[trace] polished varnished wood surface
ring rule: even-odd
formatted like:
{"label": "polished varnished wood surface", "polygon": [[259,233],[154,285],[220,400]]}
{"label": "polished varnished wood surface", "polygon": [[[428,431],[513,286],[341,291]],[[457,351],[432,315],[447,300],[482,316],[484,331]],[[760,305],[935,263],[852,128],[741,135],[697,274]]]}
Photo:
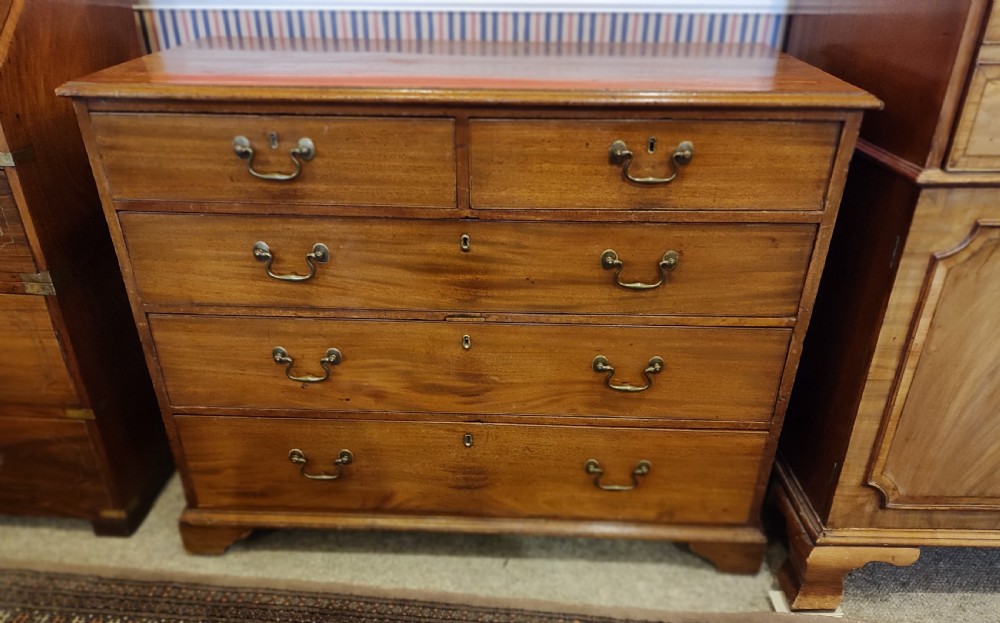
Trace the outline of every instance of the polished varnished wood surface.
{"label": "polished varnished wood surface", "polygon": [[[873,469],[873,480],[883,488],[890,508],[1000,508],[1000,429],[1000,421],[995,417],[1000,403],[1000,329],[1000,253],[1000,220],[988,224],[978,223],[957,248],[936,253],[925,279],[893,405],[880,445],[878,461]],[[934,468],[914,466],[926,466],[932,456]]]}
{"label": "polished varnished wood surface", "polygon": [[[319,117],[94,114],[92,118],[112,196],[118,199],[157,199],[262,203],[271,211],[279,204],[309,204],[450,207],[456,206],[454,136],[454,122],[450,119]],[[259,172],[289,174],[295,170],[288,154],[303,136],[315,143],[315,158],[302,164],[302,172],[292,184],[257,179],[247,171],[247,161],[238,158],[233,149],[233,138],[247,136],[254,150],[253,168]],[[279,145],[272,149],[268,139],[271,132],[277,133]]]}
{"label": "polished varnished wood surface", "polygon": [[[800,122],[692,121],[505,120],[475,119],[470,122],[471,198],[472,208],[531,209],[668,209],[723,210],[758,209],[781,210],[822,210],[829,173],[841,129],[838,123]],[[649,188],[624,181],[621,166],[609,163],[608,148],[615,140],[623,140],[635,156],[628,172],[635,177],[667,177],[674,171],[670,156],[683,140],[695,145],[691,163],[679,167],[678,177],[668,185]],[[649,139],[657,140],[653,153],[649,153]]]}
{"label": "polished varnished wood surface", "polygon": [[998,398],[996,284],[997,171],[986,169],[996,164],[992,74],[996,64],[997,7],[984,1],[946,3],[881,0],[859,15],[828,14],[793,19],[791,48],[843,78],[865,84],[888,102],[884,111],[866,120],[864,142],[830,251],[845,257],[840,271],[827,270],[816,305],[816,317],[803,353],[803,370],[792,396],[778,464],[778,491],[792,502],[786,515],[795,520],[807,544],[793,547],[782,582],[796,607],[833,607],[840,601],[845,573],[873,559],[904,565],[916,559],[919,546],[999,545],[996,406]]}
{"label": "polished varnished wood surface", "polygon": [[193,99],[213,98],[279,101],[463,103],[489,103],[501,98],[518,104],[593,105],[639,105],[764,106],[875,107],[879,103],[868,94],[792,58],[764,47],[702,44],[606,46],[475,42],[456,44],[405,43],[399,50],[374,52],[319,42],[305,42],[296,50],[271,50],[268,46],[209,40],[151,55],[62,87],[61,94],[72,96]]}
{"label": "polished varnished wood surface", "polygon": [[867,115],[861,131],[862,138],[917,166],[939,167],[950,139],[951,124],[965,86],[965,70],[974,55],[974,47],[966,42],[978,36],[986,0],[869,0],[862,10],[853,12],[837,9],[836,0],[825,0],[830,10],[794,16],[787,47],[789,53],[869,91],[885,102],[885,108]]}
{"label": "polished varnished wood surface", "polygon": [[[162,404],[189,499],[181,524],[189,551],[218,553],[250,527],[392,528],[683,539],[702,543],[697,550],[726,570],[752,571],[759,566],[763,540],[756,518],[860,118],[860,109],[878,104],[869,96],[789,58],[759,49],[718,46],[643,47],[445,46],[372,52],[342,48],[265,52],[206,42],[199,47],[161,53],[67,85],[60,92],[74,97]],[[328,160],[370,173],[356,188],[340,188],[321,148],[294,181],[256,183],[232,154],[232,135],[254,118],[280,127],[282,147],[310,123],[334,136],[340,123],[379,137],[402,132],[373,146],[346,144]],[[302,438],[323,445],[301,449],[325,460],[354,442],[358,458],[332,485],[346,485],[347,497],[320,495],[286,455]],[[660,175],[678,140],[695,141],[695,155],[673,183],[635,189],[609,161],[608,148],[617,137],[627,141],[637,157],[635,175]],[[607,479],[627,485],[639,451],[649,452],[661,485],[633,491],[650,499],[630,508],[626,492],[601,491],[586,477],[581,460],[610,451]],[[229,124],[218,134],[208,125],[159,154],[130,123],[152,118]],[[279,283],[251,255],[258,239],[271,246],[276,273],[306,273],[305,253],[322,241],[332,257],[305,283]],[[635,293],[616,285],[599,258],[610,247],[623,259],[622,280],[656,282],[663,253],[676,250],[680,261],[659,288]],[[637,387],[652,357],[663,357],[664,367],[644,392],[615,392],[591,363],[600,354],[615,368],[613,383]],[[331,347],[344,356],[322,383],[290,379],[271,354],[280,345],[295,359],[290,375],[324,375],[320,360]],[[144,170],[115,145],[125,135],[132,146],[159,164]],[[213,158],[196,155],[183,176],[168,169],[174,155],[207,150]],[[362,456],[378,456],[392,471],[368,482]],[[177,129],[163,123],[158,131],[166,144]],[[267,150],[267,171],[285,157]],[[412,172],[383,171],[419,162]]]}
{"label": "polished varnished wood surface", "polygon": [[51,320],[46,298],[37,296],[13,295],[0,294],[0,342],[4,356],[0,358],[0,401],[10,403],[51,405],[72,404],[78,402],[76,390]]}
{"label": "polished varnished wood surface", "polygon": [[[790,332],[783,329],[752,329],[484,323],[212,317],[156,314],[149,319],[170,402],[178,409],[198,406],[344,411],[379,411],[616,416],[655,418],[767,421],[771,416]],[[282,346],[296,362],[291,374],[323,376],[319,361],[331,347],[341,350],[344,362],[332,367],[328,382],[299,384],[286,378],[285,369],[270,358],[273,348]],[[604,386],[606,374],[593,371],[592,360],[603,354],[616,369],[615,384],[644,385],[643,371],[653,356],[663,357],[665,365],[646,392],[617,392]],[[465,334],[470,337],[470,349],[462,348]]]}
{"label": "polished varnished wood surface", "polygon": [[[440,423],[283,420],[256,418],[178,416],[177,423],[192,472],[195,494],[201,508],[278,509],[309,511],[379,510],[383,512],[660,522],[682,524],[743,524],[749,514],[752,484],[766,434],[694,431]],[[598,460],[603,471],[602,485],[632,485],[631,472],[644,459],[652,466],[633,491],[602,491],[583,467],[588,458]],[[306,473],[335,474],[332,463],[343,448],[351,451],[354,462],[341,468],[340,479],[316,482],[301,475],[302,466],[289,462],[288,452],[299,448],[307,458]],[[219,446],[218,438],[231,438],[237,442]]]}
{"label": "polished varnished wood surface", "polygon": [[12,417],[0,417],[0,493],[0,510],[5,513],[81,516],[95,516],[112,503],[102,482],[96,451],[92,444],[87,422],[78,421]]}
{"label": "polished varnished wood surface", "polygon": [[55,87],[67,80],[139,55],[133,12],[127,6],[69,0],[7,0],[0,2],[0,151],[14,152],[13,165],[4,170],[0,184],[0,310],[4,319],[0,334],[0,445],[11,443],[0,471],[0,512],[63,515],[89,519],[99,534],[126,534],[134,530],[172,468],[148,373],[144,370],[141,347],[131,323],[128,303],[71,102],[54,96]]}
{"label": "polished varnished wood surface", "polygon": [[[796,313],[815,236],[814,225],[682,224],[507,222],[435,220],[258,217],[124,212],[119,215],[138,287],[145,304],[172,307],[223,305],[259,307],[491,311],[596,314],[792,316]],[[283,282],[267,276],[263,264],[253,257],[252,248],[256,241],[266,241],[274,256],[273,273],[308,275],[306,256],[317,242],[330,248],[331,260],[317,265],[316,277],[304,282]],[[615,285],[614,271],[602,268],[601,255],[613,248],[624,263],[620,281],[655,283],[661,278],[658,264],[668,250],[677,251],[679,263],[659,288],[635,292]],[[462,251],[462,236],[469,236],[469,249]]]}
{"label": "polished varnished wood surface", "polygon": [[5,173],[0,169],[0,293],[19,292],[23,290],[21,274],[35,272],[36,268],[28,239]]}
{"label": "polished varnished wood surface", "polygon": [[[995,189],[941,188],[922,192],[869,372],[845,466],[854,487],[842,487],[832,508],[830,521],[836,525],[860,522],[869,527],[920,529],[947,527],[954,529],[1000,530],[1000,517],[994,512],[976,512],[976,507],[996,507],[995,475],[998,467],[995,449],[996,403],[988,397],[997,393],[996,357],[991,357],[997,333],[995,284],[988,277],[996,274],[996,223],[1000,223]],[[881,462],[890,461],[897,475],[915,494],[925,493],[916,503],[917,509],[881,510],[895,498],[891,490],[884,492],[872,485],[882,479],[871,472],[880,466],[867,464],[868,457],[879,452],[880,440],[893,441],[882,454]],[[931,385],[914,383],[928,373],[934,373]],[[911,459],[905,475],[898,460],[907,457]],[[927,410],[945,404],[945,410]],[[954,301],[942,294],[956,294]]]}
{"label": "polished varnished wood surface", "polygon": [[957,126],[953,145],[948,158],[947,169],[957,171],[995,171],[1000,169],[1000,148],[997,144],[996,137],[1000,132],[1000,70],[1000,45],[982,47],[977,64],[973,72],[962,111]]}

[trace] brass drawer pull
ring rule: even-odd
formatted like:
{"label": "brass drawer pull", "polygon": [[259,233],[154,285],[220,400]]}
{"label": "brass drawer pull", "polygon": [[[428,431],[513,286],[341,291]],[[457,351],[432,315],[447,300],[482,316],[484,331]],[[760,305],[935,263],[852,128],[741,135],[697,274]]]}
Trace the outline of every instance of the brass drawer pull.
{"label": "brass drawer pull", "polygon": [[[242,135],[234,137],[232,145],[234,152],[238,158],[247,162],[247,169],[250,174],[259,179],[271,181],[291,181],[298,177],[302,170],[302,162],[312,160],[315,155],[315,146],[311,139],[304,137],[299,139],[297,146],[290,151],[290,157],[295,167],[293,173],[263,173],[256,171],[253,167],[253,160],[255,156],[255,152],[248,138]],[[276,136],[272,134],[272,148],[277,146]]]}
{"label": "brass drawer pull", "polygon": [[309,460],[301,450],[297,449],[292,449],[288,455],[290,462],[301,465],[301,474],[308,479],[317,480],[335,480],[340,478],[343,474],[341,470],[342,466],[351,464],[353,461],[353,453],[346,449],[341,450],[337,459],[333,461],[335,473],[331,474],[327,473],[323,473],[311,474],[306,471]]}
{"label": "brass drawer pull", "polygon": [[635,386],[628,384],[616,384],[612,383],[612,379],[615,373],[615,368],[611,366],[609,361],[604,355],[599,355],[593,359],[592,365],[593,370],[598,373],[606,373],[605,385],[611,389],[623,392],[639,392],[644,391],[652,386],[652,382],[651,375],[660,373],[664,366],[664,361],[662,357],[655,356],[650,359],[647,366],[643,371],[643,375],[646,380],[646,384],[642,386]]}
{"label": "brass drawer pull", "polygon": [[253,255],[259,262],[265,262],[265,270],[268,276],[277,280],[291,282],[299,282],[309,280],[315,276],[317,268],[316,263],[326,263],[330,258],[329,248],[323,243],[314,244],[311,252],[304,255],[309,268],[308,275],[288,274],[277,274],[271,271],[271,267],[274,260],[274,256],[266,242],[257,241],[253,246]]}
{"label": "brass drawer pull", "polygon": [[325,381],[330,377],[331,372],[330,365],[340,365],[343,358],[342,352],[335,348],[331,348],[326,351],[326,356],[319,361],[326,374],[320,377],[310,375],[302,376],[296,376],[292,375],[292,368],[294,364],[294,360],[282,346],[276,346],[272,352],[272,357],[276,364],[285,366],[285,373],[288,379],[296,382],[309,383],[317,383]]}
{"label": "brass drawer pull", "polygon": [[639,282],[625,283],[620,280],[620,274],[624,266],[623,261],[619,259],[618,254],[612,248],[603,252],[601,256],[601,266],[607,270],[615,270],[614,279],[615,284],[626,289],[639,290],[655,289],[667,281],[666,272],[675,270],[679,263],[679,255],[676,251],[668,250],[657,264],[660,276],[658,281],[654,283],[645,283]]}
{"label": "brass drawer pull", "polygon": [[[633,152],[629,150],[624,140],[616,140],[609,146],[609,164],[622,166],[622,175],[625,180],[638,184],[647,185],[667,184],[673,181],[679,175],[681,166],[686,165],[692,160],[694,147],[690,141],[682,141],[672,154],[670,161],[673,170],[669,176],[664,178],[650,177],[635,177],[630,174],[629,169],[633,161]],[[650,140],[650,154],[656,142]]]}
{"label": "brass drawer pull", "polygon": [[615,492],[635,490],[638,486],[640,477],[648,475],[651,469],[651,463],[647,460],[640,460],[632,472],[632,485],[606,485],[601,483],[601,479],[604,475],[604,471],[600,466],[599,461],[595,459],[588,459],[584,465],[586,473],[594,476],[593,482],[594,486],[602,490]]}

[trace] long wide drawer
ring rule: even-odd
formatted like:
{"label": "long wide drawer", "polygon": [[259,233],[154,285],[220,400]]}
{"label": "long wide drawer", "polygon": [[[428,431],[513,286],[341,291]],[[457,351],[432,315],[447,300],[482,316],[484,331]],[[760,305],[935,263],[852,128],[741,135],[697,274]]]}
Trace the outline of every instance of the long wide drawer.
{"label": "long wide drawer", "polygon": [[71,516],[95,516],[98,511],[110,505],[102,480],[95,451],[92,445],[86,422],[13,417],[1,417],[0,422],[0,512],[19,514],[49,514]]}
{"label": "long wide drawer", "polygon": [[0,402],[42,405],[72,405],[78,403],[76,391],[58,338],[49,315],[46,297],[28,295],[0,294]]}
{"label": "long wide drawer", "polygon": [[176,407],[270,408],[333,411],[373,411],[612,416],[706,420],[767,421],[771,416],[790,336],[788,329],[712,328],[399,321],[149,315],[150,324],[170,403]]}
{"label": "long wide drawer", "polygon": [[[823,210],[832,161],[839,140],[840,124],[832,122],[811,122],[678,120],[662,121],[513,120],[485,119],[470,122],[472,207],[504,209],[575,209],[808,210]],[[625,172],[633,178],[665,180],[661,183],[638,183],[624,179]],[[612,146],[628,150],[632,157],[614,156]],[[688,143],[692,149],[683,154],[682,143]]]}
{"label": "long wide drawer", "polygon": [[[198,508],[404,513],[665,522],[688,524],[741,524],[748,521],[766,433],[402,422],[372,422],[230,417],[179,416],[175,417]],[[598,485],[632,489],[615,491],[599,489]]]}
{"label": "long wide drawer", "polygon": [[[93,113],[90,117],[112,196],[116,199],[144,199],[174,201],[216,201],[266,204],[269,211],[280,210],[282,204],[455,207],[456,185],[453,120],[437,118],[296,117],[292,116],[123,114]],[[300,149],[302,138],[310,141],[314,149],[311,157]],[[294,180],[259,179],[249,169],[264,176],[294,176]],[[233,146],[240,136],[251,153],[244,150]]]}
{"label": "long wide drawer", "polygon": [[[814,225],[533,223],[187,215],[132,212],[119,214],[139,289],[144,303],[164,305],[238,305],[243,306],[541,312],[591,314],[790,316],[796,313],[815,234]],[[319,259],[307,257],[317,245],[324,245],[328,254]],[[609,249],[622,266],[601,263]],[[254,247],[264,242],[268,254],[255,258]]]}

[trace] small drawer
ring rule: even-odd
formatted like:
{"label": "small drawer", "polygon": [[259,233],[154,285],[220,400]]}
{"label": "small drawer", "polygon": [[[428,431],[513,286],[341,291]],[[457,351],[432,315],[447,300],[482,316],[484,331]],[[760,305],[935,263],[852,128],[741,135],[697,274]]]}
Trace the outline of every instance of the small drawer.
{"label": "small drawer", "polygon": [[50,320],[46,297],[27,295],[0,294],[0,398],[0,402],[39,405],[62,405],[78,403],[74,385],[65,361],[60,343]]}
{"label": "small drawer", "polygon": [[[142,300],[151,305],[231,305],[261,307],[446,310],[596,314],[795,316],[815,235],[815,225],[546,223],[478,222],[389,219],[337,219],[159,214],[131,211],[119,215]],[[253,253],[257,242],[266,244],[266,253]],[[609,251],[621,264],[602,262]],[[313,255],[317,244],[325,249],[322,256]]]}
{"label": "small drawer", "polygon": [[[470,122],[472,207],[484,209],[705,210],[822,210],[841,125],[833,122],[721,121],[651,121],[503,120],[482,119]],[[625,170],[633,178],[673,179],[667,183],[641,184],[624,179]],[[631,152],[632,158],[612,157],[612,149],[619,146]],[[691,144],[690,160],[686,165],[681,143]]]}
{"label": "small drawer", "polygon": [[[766,434],[762,432],[722,432],[445,423],[328,421],[324,420],[188,416],[175,417],[198,507],[208,509],[409,513],[655,522],[682,524],[745,524],[749,519]],[[610,492],[596,485],[630,489]]]}
{"label": "small drawer", "polygon": [[[150,324],[170,403],[180,410],[186,407],[261,408],[335,411],[373,411],[608,416],[666,419],[769,421],[791,333],[788,329],[712,328],[359,320],[187,316],[150,314]],[[278,346],[286,355],[274,358]],[[655,358],[663,359],[657,371]]]}
{"label": "small drawer", "polygon": [[1000,45],[988,45],[981,48],[979,61],[973,71],[960,114],[946,168],[955,171],[1000,171],[1000,127],[1000,60]]}
{"label": "small drawer", "polygon": [[100,509],[110,506],[98,467],[98,461],[91,442],[86,422],[13,417],[0,417],[0,512],[19,514],[38,514],[72,516],[95,516]]}
{"label": "small drawer", "polygon": [[4,273],[33,273],[37,270],[22,221],[19,214],[5,171],[0,167],[0,280],[4,280]]}
{"label": "small drawer", "polygon": [[[258,204],[268,211],[282,211],[282,205],[308,204],[446,208],[456,206],[454,127],[452,119],[432,118],[299,117],[289,116],[110,114],[97,112],[91,115],[93,130],[113,198],[118,200],[213,201]],[[259,179],[250,170],[262,175],[295,176],[285,180]]]}

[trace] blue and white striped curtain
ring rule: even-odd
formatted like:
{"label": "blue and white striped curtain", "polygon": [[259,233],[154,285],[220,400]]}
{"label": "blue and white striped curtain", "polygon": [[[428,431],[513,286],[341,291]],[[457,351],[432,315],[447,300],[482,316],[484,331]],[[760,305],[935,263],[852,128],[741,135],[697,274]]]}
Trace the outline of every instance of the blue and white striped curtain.
{"label": "blue and white striped curtain", "polygon": [[151,51],[167,49],[206,37],[252,42],[268,41],[270,46],[296,48],[303,40],[363,43],[369,49],[388,48],[401,41],[443,41],[633,43],[709,42],[722,43],[762,43],[776,48],[783,43],[787,16],[775,14],[566,13],[498,12],[331,11],[307,10],[138,9],[137,14],[146,46]]}

